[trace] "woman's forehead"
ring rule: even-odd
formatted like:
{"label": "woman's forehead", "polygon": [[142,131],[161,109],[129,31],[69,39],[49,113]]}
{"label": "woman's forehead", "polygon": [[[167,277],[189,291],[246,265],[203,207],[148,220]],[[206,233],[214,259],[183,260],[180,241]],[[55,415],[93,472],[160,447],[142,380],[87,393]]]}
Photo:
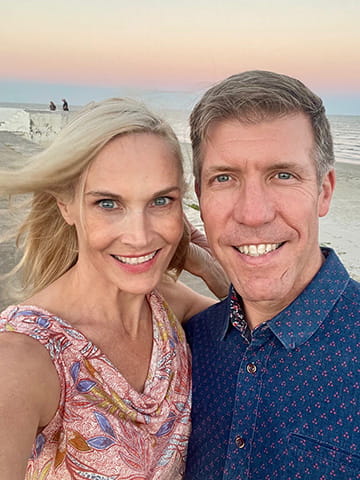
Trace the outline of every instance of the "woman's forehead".
{"label": "woman's forehead", "polygon": [[115,191],[144,190],[148,191],[152,190],[156,191],[174,187],[182,187],[183,179],[178,160],[166,141],[161,136],[144,134],[132,134],[125,137],[118,137],[102,149],[91,164],[86,175],[86,189],[91,188],[111,189]]}

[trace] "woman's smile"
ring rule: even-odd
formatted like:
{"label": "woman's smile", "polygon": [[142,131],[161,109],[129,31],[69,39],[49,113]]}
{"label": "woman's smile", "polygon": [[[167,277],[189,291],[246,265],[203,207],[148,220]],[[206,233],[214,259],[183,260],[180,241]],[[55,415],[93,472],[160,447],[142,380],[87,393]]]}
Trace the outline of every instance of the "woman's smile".
{"label": "woman's smile", "polygon": [[145,133],[137,133],[116,137],[100,151],[87,171],[82,192],[78,191],[74,199],[67,207],[69,223],[74,224],[77,230],[79,245],[79,259],[76,266],[82,274],[84,281],[93,282],[103,280],[104,289],[108,290],[112,286],[122,291],[134,294],[145,294],[154,289],[167,269],[183,234],[182,187],[182,178],[176,157],[169,146],[159,135]]}
{"label": "woman's smile", "polygon": [[136,265],[140,264],[145,263],[153,259],[159,250],[156,250],[151,253],[139,256],[125,256],[111,255],[122,263],[130,265]]}

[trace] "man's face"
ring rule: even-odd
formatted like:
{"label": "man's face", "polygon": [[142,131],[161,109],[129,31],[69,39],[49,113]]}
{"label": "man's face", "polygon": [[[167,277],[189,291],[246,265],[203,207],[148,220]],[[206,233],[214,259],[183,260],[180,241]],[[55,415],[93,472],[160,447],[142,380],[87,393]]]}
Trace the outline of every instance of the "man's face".
{"label": "man's face", "polygon": [[333,172],[328,173],[319,187],[314,161],[311,155],[314,143],[310,122],[304,114],[297,114],[250,125],[243,124],[236,120],[229,120],[215,123],[209,127],[207,143],[203,145],[203,159],[200,185],[198,189],[202,216],[209,242],[216,256],[228,275],[236,290],[243,298],[247,313],[253,309],[265,312],[270,318],[291,303],[305,287],[320,268],[322,259],[318,243],[318,218],[325,215],[328,211],[335,181]]}

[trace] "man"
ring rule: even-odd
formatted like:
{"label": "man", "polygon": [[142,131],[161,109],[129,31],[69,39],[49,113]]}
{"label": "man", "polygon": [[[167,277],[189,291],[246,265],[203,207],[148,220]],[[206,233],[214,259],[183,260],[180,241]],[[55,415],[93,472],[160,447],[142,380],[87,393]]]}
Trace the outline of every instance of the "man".
{"label": "man", "polygon": [[193,355],[193,431],[189,447],[186,480],[240,480],[351,479],[360,478],[359,346],[360,286],[350,278],[334,251],[320,248],[318,239],[319,217],[327,215],[335,185],[334,160],[331,134],[322,101],[298,80],[271,72],[251,71],[230,77],[206,92],[190,116],[197,193],[210,246],[232,282],[229,297],[190,320],[186,328]]}

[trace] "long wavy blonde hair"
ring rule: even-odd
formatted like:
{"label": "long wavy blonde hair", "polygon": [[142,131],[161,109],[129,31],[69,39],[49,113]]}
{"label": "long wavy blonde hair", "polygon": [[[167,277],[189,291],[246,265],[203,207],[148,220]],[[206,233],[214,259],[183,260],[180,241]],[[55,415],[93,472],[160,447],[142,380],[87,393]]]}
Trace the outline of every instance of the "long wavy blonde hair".
{"label": "long wavy blonde hair", "polygon": [[[7,276],[18,274],[20,278],[20,297],[30,296],[46,287],[76,264],[78,253],[78,242],[75,227],[67,225],[58,208],[57,198],[62,197],[72,198],[75,192],[75,188],[83,173],[87,170],[99,151],[115,136],[141,132],[159,135],[167,142],[178,161],[178,167],[183,177],[183,162],[181,148],[174,132],[166,122],[146,108],[142,103],[128,99],[113,98],[98,102],[92,102],[83,109],[67,124],[49,147],[34,156],[20,169],[0,171],[0,194],[12,197],[24,194],[31,194],[28,204],[28,214],[17,229],[12,233],[20,252],[20,259]],[[177,276],[182,270],[189,241],[189,234],[185,226],[183,236],[168,269]]]}

